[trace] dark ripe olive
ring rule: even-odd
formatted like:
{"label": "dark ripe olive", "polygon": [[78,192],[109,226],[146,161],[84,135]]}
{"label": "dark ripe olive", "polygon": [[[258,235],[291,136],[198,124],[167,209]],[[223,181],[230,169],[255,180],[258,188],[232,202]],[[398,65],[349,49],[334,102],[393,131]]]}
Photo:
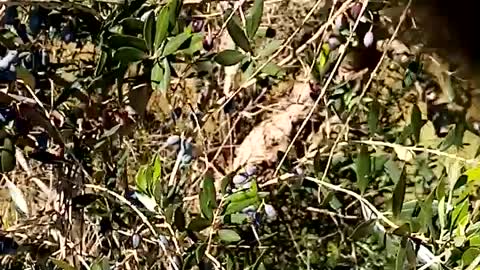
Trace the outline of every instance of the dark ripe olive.
{"label": "dark ripe olive", "polygon": [[14,25],[15,21],[18,17],[18,15],[17,6],[13,5],[12,6],[8,6],[5,12],[4,21],[5,24],[10,25]]}
{"label": "dark ripe olive", "polygon": [[197,20],[197,19],[192,21],[192,28],[193,32],[199,32],[203,30],[203,24],[204,24],[203,20]]}
{"label": "dark ripe olive", "polygon": [[0,82],[11,82],[15,80],[16,80],[16,73],[15,71],[7,70],[2,70],[4,71],[0,71]]}
{"label": "dark ripe olive", "polygon": [[276,30],[270,27],[268,27],[266,31],[266,36],[267,38],[271,38],[275,37],[276,33]]}
{"label": "dark ripe olive", "polygon": [[210,51],[213,47],[213,41],[211,37],[209,36],[208,36],[204,38],[203,43],[203,47],[206,51]]}
{"label": "dark ripe olive", "polygon": [[33,8],[30,14],[29,23],[30,30],[33,36],[37,36],[40,31],[42,27],[43,19],[41,16],[39,9],[35,8]]}
{"label": "dark ripe olive", "polygon": [[22,23],[18,20],[14,25],[16,31],[18,35],[22,40],[23,43],[25,44],[30,43],[30,39],[27,34],[27,30],[26,25]]}
{"label": "dark ripe olive", "polygon": [[74,41],[75,37],[74,29],[73,24],[70,20],[63,28],[62,31],[62,36],[63,40],[67,43]]}
{"label": "dark ripe olive", "polygon": [[16,114],[15,110],[11,107],[3,107],[5,108],[0,108],[0,123],[3,124],[7,123],[15,119],[16,118]]}

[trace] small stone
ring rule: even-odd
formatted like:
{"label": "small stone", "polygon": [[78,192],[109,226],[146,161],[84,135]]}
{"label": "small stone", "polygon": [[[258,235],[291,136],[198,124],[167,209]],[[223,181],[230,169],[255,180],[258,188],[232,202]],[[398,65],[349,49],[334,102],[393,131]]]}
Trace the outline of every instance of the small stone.
{"label": "small stone", "polygon": [[339,39],[335,37],[332,37],[328,39],[328,44],[331,50],[336,49],[341,43]]}
{"label": "small stone", "polygon": [[342,15],[340,15],[336,17],[335,22],[335,28],[339,30],[344,28],[344,27],[346,23],[346,18]]}
{"label": "small stone", "polygon": [[176,135],[173,135],[169,137],[166,142],[166,145],[171,146],[179,144],[180,140],[180,136]]}
{"label": "small stone", "polygon": [[185,165],[190,163],[192,160],[192,156],[187,154],[185,155],[183,155],[181,159],[181,163]]}
{"label": "small stone", "polygon": [[245,170],[246,174],[249,176],[255,175],[256,173],[256,167],[253,165],[248,165]]}
{"label": "small stone", "polygon": [[350,12],[353,18],[353,19],[357,19],[360,14],[360,13],[362,9],[362,4],[360,3],[355,4],[351,9]]}
{"label": "small stone", "polygon": [[368,47],[372,46],[372,45],[374,42],[374,36],[372,32],[370,31],[366,33],[364,37],[363,42],[364,46],[368,48]]}
{"label": "small stone", "polygon": [[236,174],[233,178],[233,183],[236,185],[240,185],[247,181],[247,177],[241,174],[237,175]]}
{"label": "small stone", "polygon": [[250,182],[247,182],[242,185],[242,189],[249,189],[252,185],[252,181],[248,181]]}
{"label": "small stone", "polygon": [[141,240],[141,236],[138,234],[136,233],[132,235],[132,247],[135,249],[139,247]]}
{"label": "small stone", "polygon": [[243,213],[247,213],[245,214],[250,213],[251,213],[256,211],[256,207],[252,205],[250,206],[249,206],[243,209],[242,212]]}
{"label": "small stone", "polygon": [[265,204],[265,212],[268,218],[272,219],[276,217],[277,215],[277,213],[273,206],[269,204]]}

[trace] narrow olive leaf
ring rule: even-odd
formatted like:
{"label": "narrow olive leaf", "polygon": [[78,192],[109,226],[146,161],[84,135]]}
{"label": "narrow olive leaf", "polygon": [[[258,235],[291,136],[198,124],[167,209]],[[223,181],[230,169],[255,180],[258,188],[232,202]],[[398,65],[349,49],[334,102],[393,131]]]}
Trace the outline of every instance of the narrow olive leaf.
{"label": "narrow olive leaf", "polygon": [[363,195],[367,187],[369,182],[370,170],[371,167],[370,162],[370,155],[368,151],[367,147],[362,145],[360,149],[360,153],[358,155],[355,163],[356,167],[357,183],[357,185]]}
{"label": "narrow olive leaf", "polygon": [[189,33],[184,32],[176,36],[169,40],[166,44],[162,55],[165,56],[176,53],[176,52],[191,36],[191,34]]}
{"label": "narrow olive leaf", "polygon": [[206,190],[204,189],[203,188],[199,194],[200,209],[202,214],[207,220],[212,221],[213,219],[213,209],[209,206],[210,202],[209,197]]}
{"label": "narrow olive leaf", "polygon": [[[233,40],[235,44],[247,52],[252,52],[252,49],[250,43],[241,27],[238,25],[235,19],[235,14],[227,23],[227,29],[229,34]],[[231,10],[230,10],[226,12],[225,16],[225,20],[227,20],[231,14]]]}
{"label": "narrow olive leaf", "polygon": [[3,146],[0,151],[0,166],[1,164],[0,172],[3,173],[9,172],[13,170],[14,169],[16,165],[16,161],[15,152],[16,151],[15,146],[10,138],[9,139],[8,137],[4,139]]}
{"label": "narrow olive leaf", "polygon": [[162,64],[163,70],[163,78],[161,81],[159,86],[161,91],[166,91],[169,89],[171,78],[171,69],[170,64],[167,58],[163,58]]}
{"label": "narrow olive leaf", "polygon": [[250,16],[247,17],[246,22],[246,29],[248,37],[251,39],[254,37],[260,25],[263,12],[264,4],[264,0],[255,0]]}
{"label": "narrow olive leaf", "polygon": [[169,12],[170,6],[168,5],[164,7],[163,7],[160,12],[157,18],[156,24],[156,28],[154,45],[154,49],[155,51],[159,49],[161,45],[166,38],[168,33],[169,21]]}
{"label": "narrow olive leaf", "polygon": [[392,208],[393,216],[397,218],[400,214],[402,209],[405,196],[406,186],[406,178],[402,171],[402,174],[394,189],[394,191],[392,199]]}
{"label": "narrow olive leaf", "polygon": [[94,74],[95,74],[95,77],[99,76],[103,71],[106,63],[108,59],[108,55],[110,55],[104,50],[102,50],[101,54],[98,60]]}
{"label": "narrow olive leaf", "polygon": [[197,261],[197,262],[201,262],[205,254],[206,249],[207,247],[207,243],[203,243],[198,246],[198,247],[195,251],[195,257]]}
{"label": "narrow olive leaf", "polygon": [[161,83],[163,79],[164,75],[163,74],[163,69],[159,62],[156,62],[153,67],[151,71],[151,81],[152,89],[155,90],[160,90],[161,88]]}
{"label": "narrow olive leaf", "polygon": [[371,219],[364,222],[357,226],[349,237],[351,239],[355,241],[358,240],[365,238],[367,236],[371,235],[372,230],[374,225],[376,221],[375,219]]}
{"label": "narrow olive leaf", "polygon": [[280,77],[285,75],[285,73],[283,69],[279,66],[276,64],[269,62],[262,68],[261,72],[273,77]]}
{"label": "narrow olive leaf", "polygon": [[256,197],[250,197],[252,198],[248,198],[241,201],[234,201],[229,204],[228,205],[225,211],[225,215],[232,214],[240,211],[245,208],[249,206],[256,205],[258,204],[258,200],[260,200]]}
{"label": "narrow olive leaf", "polygon": [[14,183],[7,179],[6,180],[7,187],[8,189],[11,197],[15,205],[16,210],[22,215],[24,216],[28,216],[29,215],[29,211],[27,202],[22,192]]}
{"label": "narrow olive leaf", "polygon": [[368,125],[371,135],[374,135],[378,130],[379,117],[380,109],[380,105],[377,100],[375,100],[371,103],[368,116]]}
{"label": "narrow olive leaf", "polygon": [[17,66],[16,67],[16,76],[17,80],[21,80],[28,86],[33,90],[36,89],[36,80],[29,70],[19,65]]}
{"label": "narrow olive leaf", "polygon": [[406,247],[406,246],[408,239],[407,237],[403,237],[397,254],[395,265],[395,270],[404,270],[405,268]]}
{"label": "narrow olive leaf", "polygon": [[129,17],[122,20],[118,23],[123,27],[123,32],[125,33],[129,33],[133,34],[134,33],[138,34],[142,34],[144,27],[144,21],[143,23],[140,19],[134,18]]}
{"label": "narrow olive leaf", "polygon": [[120,47],[115,53],[114,57],[116,60],[121,62],[125,64],[130,64],[128,63],[139,61],[144,59],[147,58],[147,54],[141,50],[131,47]]}
{"label": "narrow olive leaf", "polygon": [[401,227],[396,228],[393,232],[393,234],[400,236],[404,236],[408,237],[410,235],[411,231],[410,225],[409,223],[405,223],[400,226]]}
{"label": "narrow olive leaf", "polygon": [[170,0],[169,4],[169,29],[170,31],[175,28],[176,24],[177,24],[177,20],[179,16],[182,5],[183,5],[182,0]]}
{"label": "narrow olive leaf", "polygon": [[153,46],[154,38],[156,34],[155,27],[155,16],[154,12],[150,12],[150,13],[146,20],[144,24],[143,35],[146,45],[148,50],[151,51],[153,50]]}
{"label": "narrow olive leaf", "polygon": [[199,232],[208,227],[211,225],[211,222],[208,220],[204,218],[200,217],[196,217],[190,222],[187,228],[190,232],[191,231]]}
{"label": "narrow olive leaf", "polygon": [[416,143],[419,143],[420,137],[420,135],[422,124],[423,126],[421,112],[419,108],[415,103],[412,109],[411,120],[412,133],[413,132],[414,139]]}
{"label": "narrow olive leaf", "polygon": [[406,254],[407,260],[409,267],[408,269],[416,269],[416,261],[417,263],[416,251],[413,246],[412,241],[407,241],[406,250]]}
{"label": "narrow olive leaf", "polygon": [[136,186],[137,190],[143,193],[146,193],[147,191],[148,186],[145,174],[146,168],[147,167],[144,166],[140,167],[137,173],[135,178],[136,180]]}
{"label": "narrow olive leaf", "polygon": [[272,41],[265,45],[266,46],[259,51],[258,52],[258,56],[261,57],[268,57],[272,55],[282,44],[283,42],[280,40],[272,40]]}
{"label": "narrow olive leaf", "polygon": [[147,45],[145,40],[134,36],[118,34],[113,34],[107,39],[106,44],[109,47],[113,49],[118,49],[122,47],[131,47],[136,48],[142,51],[147,51]]}
{"label": "narrow olive leaf", "polygon": [[240,235],[233,230],[227,229],[222,229],[218,231],[218,235],[221,240],[225,242],[237,242],[242,239],[241,238]]}
{"label": "narrow olive leaf", "polygon": [[226,66],[231,66],[236,64],[243,60],[245,57],[245,55],[238,51],[234,50],[225,50],[215,55],[214,60],[216,62],[221,65]]}
{"label": "narrow olive leaf", "polygon": [[216,192],[214,184],[214,180],[212,175],[211,172],[207,172],[206,176],[203,183],[203,189],[205,190],[209,200],[209,206],[213,208],[215,208],[217,207],[216,200]]}

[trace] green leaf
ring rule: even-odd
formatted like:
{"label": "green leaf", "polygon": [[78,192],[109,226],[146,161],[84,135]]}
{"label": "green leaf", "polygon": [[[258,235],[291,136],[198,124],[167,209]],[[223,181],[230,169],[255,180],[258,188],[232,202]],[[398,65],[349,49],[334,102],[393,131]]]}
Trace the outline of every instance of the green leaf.
{"label": "green leaf", "polygon": [[192,56],[203,49],[203,45],[204,35],[201,33],[194,33],[191,38],[190,43],[188,48],[181,50],[181,53],[186,54],[190,56]]}
{"label": "green leaf", "polygon": [[156,29],[154,47],[154,51],[158,50],[166,38],[168,33],[169,21],[170,5],[166,5],[168,6],[163,7],[160,12],[157,18],[156,25]]}
{"label": "green leaf", "polygon": [[375,219],[371,219],[364,222],[357,226],[349,237],[350,238],[355,241],[362,239],[371,234],[376,221]]}
{"label": "green leaf", "polygon": [[473,247],[468,249],[463,253],[462,258],[462,266],[464,266],[460,269],[466,269],[463,267],[469,266],[479,255],[480,257],[480,249],[478,248],[473,248]]}
{"label": "green leaf", "polygon": [[129,17],[131,18],[126,18],[120,21],[119,23],[123,28],[123,32],[132,33],[142,34],[143,32],[144,26],[144,22],[136,18],[133,18]]}
{"label": "green leaf", "polygon": [[[237,24],[238,19],[235,19],[236,15],[234,15],[227,23],[227,28],[228,32],[235,44],[247,52],[252,52],[252,49],[250,44],[244,32],[241,27]],[[230,15],[232,11],[228,10],[225,15],[225,20],[227,20]]]}
{"label": "green leaf", "polygon": [[152,89],[155,90],[160,90],[162,85],[162,81],[164,78],[164,71],[162,67],[159,62],[155,62],[155,63],[151,71],[151,79]]}
{"label": "green leaf", "polygon": [[281,77],[285,75],[285,73],[281,67],[273,63],[269,62],[262,68],[261,72],[273,77]]}
{"label": "green leaf", "polygon": [[401,241],[401,242],[396,258],[395,266],[395,270],[404,270],[405,268],[405,267],[406,247],[408,239],[407,237],[403,237]]}
{"label": "green leaf", "polygon": [[224,66],[231,66],[236,64],[243,60],[246,56],[240,52],[235,50],[225,50],[215,55],[214,60],[216,62]]}
{"label": "green leaf", "polygon": [[218,235],[221,240],[225,242],[237,242],[241,240],[241,239],[240,235],[233,230],[227,229],[222,229],[218,231]]}
{"label": "green leaf", "polygon": [[24,83],[30,87],[30,89],[35,90],[36,88],[36,82],[35,78],[31,73],[30,71],[20,65],[17,65],[15,71],[16,69],[16,78],[23,81]]}
{"label": "green leaf", "polygon": [[169,23],[169,30],[171,30],[176,27],[178,16],[179,18],[180,11],[183,4],[181,0],[170,0],[169,4],[169,18],[170,22]]}
{"label": "green leaf", "polygon": [[204,218],[200,217],[196,217],[190,222],[187,229],[190,231],[194,231],[199,232],[208,227],[211,225],[211,222],[208,220]]}
{"label": "green leaf", "polygon": [[253,3],[253,8],[250,15],[246,19],[246,28],[248,37],[251,39],[254,37],[260,25],[263,12],[264,5],[264,1],[262,0],[255,0],[254,5]]}
{"label": "green leaf", "polygon": [[357,183],[357,185],[363,195],[367,187],[369,182],[370,170],[371,166],[370,161],[370,155],[368,151],[367,147],[362,145],[360,149],[360,153],[358,155],[355,163],[356,167]]}
{"label": "green leaf", "polygon": [[162,64],[163,70],[163,78],[160,82],[160,83],[159,87],[161,91],[166,91],[168,90],[170,86],[171,76],[171,71],[170,64],[167,58],[163,58]]}
{"label": "green leaf", "polygon": [[378,131],[378,127],[380,110],[380,105],[377,100],[375,100],[371,103],[368,116],[368,125],[370,132],[371,135],[373,135]]}
{"label": "green leaf", "polygon": [[144,59],[147,58],[147,54],[144,52],[136,48],[130,47],[120,47],[115,53],[114,57],[116,60],[121,62],[125,64],[128,64],[132,62],[136,62]]}
{"label": "green leaf", "polygon": [[199,195],[200,205],[201,211],[205,218],[206,218],[210,221],[214,220],[213,219],[213,210],[216,206],[216,197],[214,185],[213,181],[213,177],[208,176],[204,179],[203,183],[203,187]]}
{"label": "green leaf", "polygon": [[3,173],[9,172],[13,170],[15,168],[16,164],[15,150],[15,146],[12,141],[9,137],[5,137],[3,141],[3,146],[0,151],[0,161],[1,165],[0,172]]}
{"label": "green leaf", "polygon": [[411,228],[409,223],[405,223],[400,226],[401,227],[396,228],[393,232],[393,234],[400,236],[404,236],[408,237],[409,236],[411,232]]}
{"label": "green leaf", "polygon": [[58,267],[64,270],[76,270],[76,268],[68,263],[64,261],[52,258],[51,259],[52,263],[56,265]]}
{"label": "green leaf", "polygon": [[282,41],[280,40],[273,40],[267,44],[264,48],[259,51],[258,52],[258,56],[261,57],[268,57],[272,55],[282,44]]}
{"label": "green leaf", "polygon": [[385,171],[390,178],[393,182],[394,184],[398,183],[399,180],[402,175],[403,166],[401,169],[397,162],[392,159],[389,159],[384,165],[384,167]]}
{"label": "green leaf", "polygon": [[240,211],[245,208],[249,206],[256,205],[258,205],[259,201],[260,200],[256,197],[250,197],[252,198],[247,198],[243,200],[239,201],[233,201],[229,204],[228,205],[225,211],[225,215],[232,214]]}
{"label": "green leaf", "polygon": [[414,139],[416,143],[419,143],[420,137],[421,127],[422,129],[423,124],[421,112],[419,108],[415,103],[412,109],[411,120],[411,125],[414,138]]}
{"label": "green leaf", "polygon": [[138,171],[136,175],[136,186],[137,190],[143,193],[146,193],[147,191],[148,186],[146,176],[145,177],[146,166],[141,166]]}
{"label": "green leaf", "polygon": [[213,176],[209,173],[207,173],[205,178],[203,182],[203,189],[204,189],[209,200],[209,205],[214,208],[218,207],[217,206],[216,201],[216,191],[215,189]]}
{"label": "green leaf", "polygon": [[398,217],[401,212],[402,209],[405,196],[406,186],[406,178],[402,173],[402,175],[397,183],[393,192],[392,205],[392,210],[394,217]]}
{"label": "green leaf", "polygon": [[149,51],[153,51],[154,45],[154,36],[156,40],[156,32],[154,22],[155,24],[155,15],[153,11],[151,11],[144,24],[143,35],[147,48]]}
{"label": "green leaf", "polygon": [[95,77],[100,76],[103,72],[105,65],[109,57],[108,58],[109,54],[104,50],[103,49],[96,65],[95,74],[94,72]]}
{"label": "green leaf", "polygon": [[106,42],[107,46],[108,46],[113,49],[118,49],[122,47],[131,47],[136,48],[142,51],[147,51],[147,46],[145,40],[134,36],[118,34],[113,34],[108,38]]}
{"label": "green leaf", "polygon": [[242,224],[248,220],[249,216],[248,214],[240,213],[234,213],[229,216],[230,222],[228,223],[237,224]]}
{"label": "green leaf", "polygon": [[189,33],[184,32],[176,36],[169,40],[165,46],[162,56],[167,56],[176,53],[179,48],[191,37],[191,34]]}
{"label": "green leaf", "polygon": [[161,168],[162,170],[160,156],[156,155],[158,156],[155,156],[153,166],[153,181],[156,182],[160,181],[161,179],[161,172],[162,174]]}

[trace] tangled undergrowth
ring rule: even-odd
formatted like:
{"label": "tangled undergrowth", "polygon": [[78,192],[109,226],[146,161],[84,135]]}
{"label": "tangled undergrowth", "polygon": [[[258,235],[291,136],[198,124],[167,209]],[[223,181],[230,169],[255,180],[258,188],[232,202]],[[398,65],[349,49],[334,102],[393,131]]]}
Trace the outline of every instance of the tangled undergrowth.
{"label": "tangled undergrowth", "polygon": [[467,81],[453,75],[447,61],[422,50],[422,41],[413,42],[412,19],[408,4],[401,1],[310,1],[202,1],[186,0],[150,1],[51,1],[9,1],[1,7],[0,58],[1,188],[0,264],[7,269],[478,269],[480,254],[478,182],[479,125],[472,102],[476,95]]}

